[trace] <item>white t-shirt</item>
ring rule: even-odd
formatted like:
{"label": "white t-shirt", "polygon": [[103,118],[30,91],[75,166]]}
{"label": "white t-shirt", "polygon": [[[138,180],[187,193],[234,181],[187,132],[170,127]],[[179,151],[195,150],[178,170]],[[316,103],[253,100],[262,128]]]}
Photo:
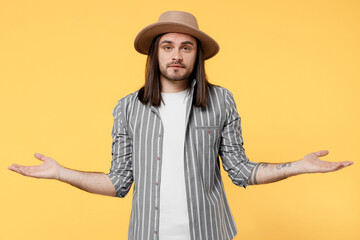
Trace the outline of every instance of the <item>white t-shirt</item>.
{"label": "white t-shirt", "polygon": [[184,171],[184,150],[186,104],[188,99],[188,90],[175,93],[160,93],[165,104],[161,103],[159,110],[164,128],[163,141],[163,157],[161,174],[160,197],[160,210],[159,240],[190,240],[189,218],[188,213]]}

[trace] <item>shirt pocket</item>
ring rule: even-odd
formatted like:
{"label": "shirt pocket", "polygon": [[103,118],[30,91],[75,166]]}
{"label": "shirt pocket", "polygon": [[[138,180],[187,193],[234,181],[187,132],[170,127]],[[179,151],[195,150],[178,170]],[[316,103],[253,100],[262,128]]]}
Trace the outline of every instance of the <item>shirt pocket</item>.
{"label": "shirt pocket", "polygon": [[198,140],[199,142],[204,144],[209,143],[208,146],[209,147],[215,147],[218,141],[219,139],[220,141],[221,131],[221,126],[194,126],[195,130],[198,135],[201,135],[202,138]]}

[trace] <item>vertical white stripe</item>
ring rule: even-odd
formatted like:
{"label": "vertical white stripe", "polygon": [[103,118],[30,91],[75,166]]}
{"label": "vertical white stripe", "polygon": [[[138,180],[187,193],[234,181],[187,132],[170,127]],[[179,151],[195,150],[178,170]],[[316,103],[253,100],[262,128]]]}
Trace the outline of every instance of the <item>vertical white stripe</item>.
{"label": "vertical white stripe", "polygon": [[[162,163],[161,164],[162,158],[162,142],[163,138],[158,138],[157,151],[157,157],[160,157],[160,160],[156,160],[157,162],[156,180],[159,184],[156,193],[155,204],[160,205],[160,199],[159,201],[160,196],[159,196],[161,184],[161,178],[160,180],[161,172],[160,174]],[[157,230],[158,232],[159,228],[159,211],[156,211],[155,214],[155,227],[154,231]],[[160,133],[160,129],[163,137],[163,126],[160,115],[159,117],[160,118],[159,123],[159,128],[158,133]],[[158,238],[158,234],[155,238],[156,239]]]}
{"label": "vertical white stripe", "polygon": [[189,163],[190,159],[188,151],[183,151],[185,152],[186,160],[187,158],[186,162],[187,176],[188,176],[187,181],[187,186],[189,190],[189,196],[188,196],[190,199],[190,204],[189,209],[190,207],[190,212],[189,217],[191,218],[190,220],[190,224],[191,222],[192,226],[190,226],[191,233],[192,235],[192,239],[196,239],[195,236],[194,221],[195,223],[193,208],[193,200],[191,190],[192,186],[190,176],[190,168]]}
{"label": "vertical white stripe", "polygon": [[[197,172],[195,152],[192,146],[194,146],[194,144],[191,135],[190,136],[190,144],[191,148],[190,148],[192,164],[193,164],[192,169],[194,174],[194,178],[197,179],[201,179],[199,178],[201,177],[197,176]],[[199,212],[200,206],[199,199],[199,195],[198,191],[197,186],[198,183],[194,183],[195,188],[196,202],[196,207],[198,215],[198,224],[200,229],[198,229],[200,239],[202,239],[202,232],[200,219],[200,210]],[[197,136],[196,134],[196,143],[198,143]],[[195,113],[194,115],[194,119],[196,119]]]}
{"label": "vertical white stripe", "polygon": [[[214,194],[215,200],[216,198],[218,203],[221,195],[218,187],[221,186],[220,171],[220,161],[219,164],[216,164],[215,171],[215,181],[217,182],[215,190],[218,195],[216,196],[214,191]],[[217,215],[215,216],[216,222],[217,228],[216,226],[217,235],[217,239],[223,239],[223,237],[222,232],[219,232],[218,230],[220,225],[219,224],[217,221],[217,219],[221,220],[220,217],[220,211],[219,207],[221,206],[216,206],[217,211]],[[220,121],[218,122],[222,123],[222,109],[225,107],[221,107],[219,99],[220,99],[217,93],[217,91],[214,91],[216,96],[217,103],[219,112],[220,112]],[[217,216],[219,217],[216,217]]]}
{"label": "vertical white stripe", "polygon": [[[132,97],[134,98],[131,98],[131,102],[129,102],[129,104],[130,108],[129,106],[130,111],[128,115],[129,115],[128,120],[127,118],[128,122],[128,123],[132,123],[131,122],[135,123],[137,122],[133,120],[133,114],[132,114],[136,105],[139,107],[139,104],[134,104],[134,101],[137,101],[137,99],[133,99],[137,97],[135,96]],[[133,124],[128,124],[129,126],[129,127],[133,133],[135,133],[134,126],[131,125]],[[126,105],[123,107],[126,108]]]}
{"label": "vertical white stripe", "polygon": [[[140,228],[140,223],[137,222],[140,221],[140,213],[139,202],[140,201],[136,200],[135,205],[137,214],[136,229],[135,227],[134,238],[137,239],[138,239],[138,235]],[[141,172],[141,166],[139,161],[138,171],[136,173],[136,177],[135,186],[140,188],[141,178],[140,180]],[[135,135],[134,140],[135,142],[138,141],[140,142],[139,149],[138,148],[139,153],[137,153],[137,158],[141,158],[140,152],[141,148],[141,140],[139,139],[140,140],[135,139],[137,136],[141,136],[141,127],[140,130],[140,134],[136,132],[139,130],[136,128],[137,126],[135,125]],[[135,119],[135,123],[137,124],[138,122],[138,118],[140,109],[140,105],[138,105],[137,111]],[[140,192],[136,193],[140,196]],[[136,160],[133,162],[136,163]],[[136,168],[133,169],[136,171]],[[137,190],[140,191],[140,189]],[[142,123],[141,124],[142,126]]]}
{"label": "vertical white stripe", "polygon": [[[226,218],[225,219],[227,223],[226,226],[228,226],[229,230],[230,228],[231,234],[231,235],[235,235],[234,234],[232,227],[231,228],[232,224],[230,222],[232,218],[231,214],[230,216],[226,208],[225,209]],[[225,201],[228,202],[227,199],[226,194],[224,194]],[[228,230],[227,233],[228,237],[230,240],[230,236]]]}
{"label": "vertical white stripe", "polygon": [[221,220],[220,218],[221,226],[222,238],[223,240],[226,233],[225,232],[225,228],[224,224],[225,226],[224,217],[225,219],[224,212],[225,211],[223,197],[224,192],[222,190],[224,187],[223,188],[223,183],[221,182],[222,189],[220,190],[220,200],[219,198],[221,205],[220,203],[220,208]]}
{"label": "vertical white stripe", "polygon": [[[143,184],[144,188],[142,189],[143,191],[143,196],[142,223],[142,228],[141,239],[144,239],[145,225],[145,213],[147,209],[145,207],[145,203],[146,201],[149,202],[146,195],[146,189],[147,189],[152,188],[151,187],[151,183],[147,183],[147,173],[149,170],[147,166],[148,166],[148,135],[149,131],[150,115],[151,111],[152,110],[148,109],[147,116],[147,120],[145,132],[145,144],[144,148],[145,148],[144,160],[143,164],[145,165],[144,168],[144,177]],[[144,114],[146,108],[144,108],[144,109],[143,116]],[[151,207],[151,205],[149,210],[150,212]],[[145,120],[143,117],[141,118]],[[150,186],[147,185],[149,184]],[[151,193],[151,189],[150,190]]]}
{"label": "vertical white stripe", "polygon": [[[214,184],[211,184],[211,180],[215,174],[215,172],[211,172],[211,167],[209,163],[209,168],[208,173],[209,177],[208,181],[209,191],[210,195],[213,191]],[[209,147],[208,152],[208,157],[209,161],[214,168],[213,171],[215,171],[216,164],[215,163],[216,159],[214,158],[212,158],[212,153],[213,149]],[[214,234],[212,218],[213,220],[214,218],[211,206],[209,209],[210,211],[210,222],[211,236],[214,237]],[[210,99],[212,99],[207,103],[209,103],[208,107],[210,110],[210,105],[214,113],[213,122],[216,123],[215,112],[215,111],[213,108],[213,99],[211,98],[212,94],[209,90]],[[213,205],[213,202],[210,196],[206,195],[208,203],[210,206],[209,199],[210,199]],[[209,111],[207,111],[207,116],[209,124],[210,122]],[[209,139],[209,145],[210,147],[210,137]]]}
{"label": "vertical white stripe", "polygon": [[[139,130],[140,135],[139,136],[139,149],[138,153],[139,157],[139,166],[138,179],[140,188],[139,191],[139,196],[142,189],[141,188],[146,186],[142,186],[141,184],[143,176],[142,172],[143,168],[144,168],[141,159],[142,161],[141,149],[142,151],[142,141],[143,141],[142,137],[144,134],[143,128],[144,126],[144,113],[146,108],[143,107],[142,109],[141,118]],[[144,209],[140,208],[140,202],[139,200],[137,203],[139,209],[140,209],[139,214],[140,214],[139,218],[140,220],[139,221],[144,218]],[[143,231],[144,231],[144,227],[143,224],[139,224],[138,236],[140,236]],[[142,198],[145,198],[145,196],[142,196]]]}
{"label": "vertical white stripe", "polygon": [[[148,204],[150,209],[149,212],[149,216],[148,220],[149,224],[148,235],[150,238],[151,234],[151,220],[153,215],[154,209],[151,207],[155,205],[155,202],[152,201],[152,191],[151,189],[153,188],[152,184],[154,183],[153,179],[154,175],[152,171],[153,171],[153,162],[158,160],[154,159],[153,158],[154,154],[153,154],[155,138],[155,128],[156,118],[155,120],[152,116],[153,122],[152,130],[153,130],[152,134],[151,149],[150,154],[151,158],[150,159],[151,163],[150,170],[151,175],[150,182],[150,191],[149,202]],[[154,228],[157,228],[156,227],[156,221],[154,224]],[[156,133],[159,134],[159,132],[157,129]],[[155,192],[157,189],[158,188],[155,188]],[[153,230],[154,231],[156,229],[153,229]],[[151,112],[150,113],[151,115]]]}
{"label": "vertical white stripe", "polygon": [[[202,140],[202,147],[203,151],[201,155],[199,157],[202,163],[202,166],[203,170],[201,171],[199,171],[201,176],[200,177],[201,180],[202,178],[205,183],[206,181],[206,163],[207,161],[205,159],[205,138],[204,133],[205,135],[205,130],[201,130]],[[205,197],[207,197],[206,191],[207,189],[206,190],[207,183],[203,184],[203,211],[204,209],[203,216],[203,220],[205,228],[205,233],[206,238],[204,239],[208,239],[208,234],[207,227],[208,225],[206,215],[206,208]],[[204,121],[202,115],[200,115],[201,126],[204,126]],[[199,144],[198,137],[198,131],[196,131],[196,143]],[[210,177],[210,168],[209,171],[207,171]],[[197,125],[196,121],[195,124]]]}
{"label": "vertical white stripe", "polygon": [[[136,219],[137,215],[137,211],[136,204],[138,197],[137,188],[136,186],[137,182],[135,181],[136,177],[136,153],[134,153],[134,144],[132,147],[133,150],[132,155],[132,164],[134,183],[132,205],[132,209],[129,228],[129,233],[128,238],[131,240],[131,239],[135,239],[135,230],[137,226],[137,222],[138,222]],[[132,95],[130,95],[129,106],[129,110],[128,117],[127,119],[129,128],[133,134],[133,136],[136,136],[133,126],[134,125],[136,124],[136,121],[134,121],[133,112],[136,106],[138,107],[140,106],[132,103],[134,103],[134,99],[136,96],[136,94]],[[133,145],[135,142],[134,137],[133,139]],[[124,109],[127,107],[125,104]]]}

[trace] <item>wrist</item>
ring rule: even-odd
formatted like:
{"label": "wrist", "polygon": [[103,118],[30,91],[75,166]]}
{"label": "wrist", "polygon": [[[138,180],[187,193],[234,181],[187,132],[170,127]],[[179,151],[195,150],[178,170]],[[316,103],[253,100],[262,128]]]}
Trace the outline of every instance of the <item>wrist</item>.
{"label": "wrist", "polygon": [[296,161],[294,162],[290,162],[278,164],[276,164],[276,168],[279,172],[279,174],[282,178],[283,179],[293,176],[298,175],[303,173],[302,165],[300,161]]}
{"label": "wrist", "polygon": [[297,160],[299,161],[296,161],[292,163],[293,167],[292,172],[293,170],[293,175],[297,175],[301,174],[306,173],[305,169],[304,169],[302,164],[302,160]]}
{"label": "wrist", "polygon": [[65,182],[65,173],[67,169],[64,167],[59,165],[59,167],[57,173],[55,177],[55,179],[60,181]]}

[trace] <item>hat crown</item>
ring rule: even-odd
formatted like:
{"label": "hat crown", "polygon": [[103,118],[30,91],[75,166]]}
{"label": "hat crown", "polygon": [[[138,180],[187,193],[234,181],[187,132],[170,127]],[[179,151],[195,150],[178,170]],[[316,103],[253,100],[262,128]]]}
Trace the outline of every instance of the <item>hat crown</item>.
{"label": "hat crown", "polygon": [[179,11],[167,11],[160,15],[158,22],[169,22],[183,24],[190,26],[194,28],[199,29],[197,21],[195,17],[191,14],[187,12]]}
{"label": "hat crown", "polygon": [[139,32],[135,38],[134,45],[135,49],[140,53],[148,55],[151,45],[156,37],[162,34],[169,33],[181,33],[189,35],[199,40],[201,44],[201,48],[203,51],[205,60],[210,58],[217,54],[219,50],[219,46],[215,40],[205,33],[200,30],[195,16],[190,13],[182,11],[167,11],[160,15],[157,22],[149,25],[144,28]]}

